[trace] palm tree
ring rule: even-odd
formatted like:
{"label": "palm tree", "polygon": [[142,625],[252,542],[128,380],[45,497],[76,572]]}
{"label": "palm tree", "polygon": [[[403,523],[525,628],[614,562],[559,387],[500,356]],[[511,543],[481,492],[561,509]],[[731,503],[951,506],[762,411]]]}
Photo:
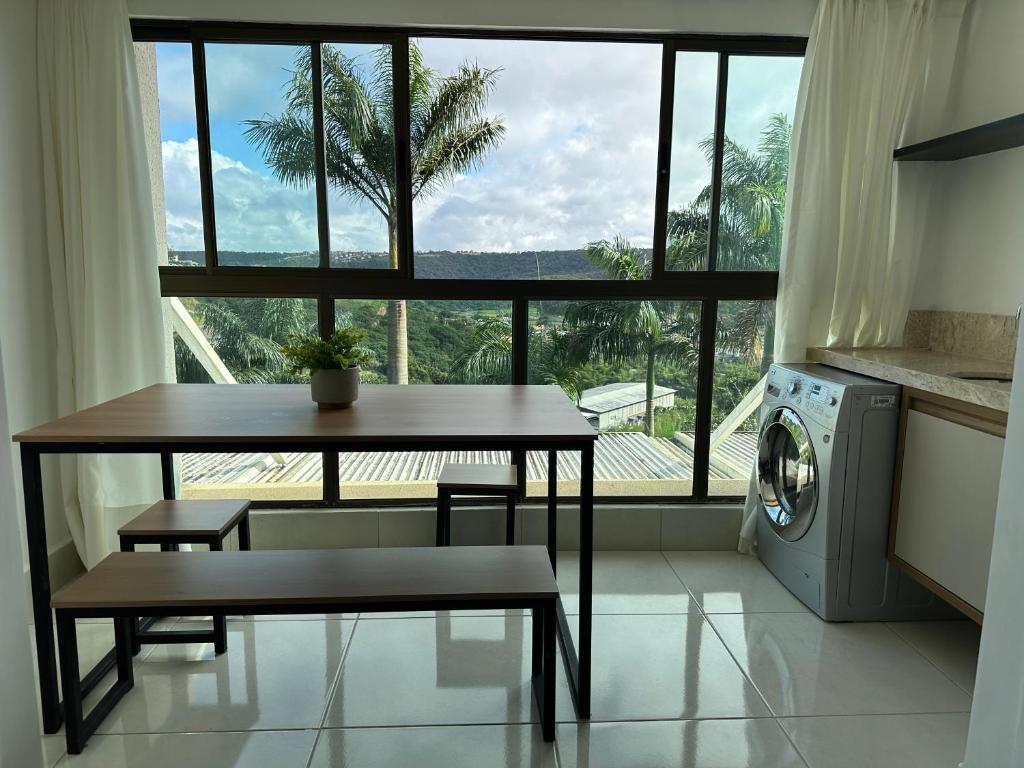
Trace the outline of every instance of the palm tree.
{"label": "palm tree", "polygon": [[[716,266],[723,270],[777,270],[781,248],[792,126],[784,114],[773,114],[763,131],[757,149],[752,151],[726,136],[723,151],[723,164]],[[712,190],[709,184],[687,207],[669,212],[669,242],[666,255],[667,268],[681,270],[698,270],[707,268],[708,227]],[[772,302],[755,300],[746,303],[730,317],[720,336],[720,342],[733,352],[760,361],[762,374],[766,372],[772,356],[774,309]],[[714,153],[714,137],[707,137],[699,144],[710,164]]]}
{"label": "palm tree", "polygon": [[[391,46],[381,46],[371,67],[345,54],[337,46],[321,45],[326,166],[328,183],[343,196],[367,201],[388,221],[389,267],[398,268],[398,213],[400,204],[395,173],[396,142],[393,107]],[[506,131],[502,118],[485,116],[487,101],[500,73],[465,61],[452,75],[442,75],[424,65],[419,47],[410,41],[410,128],[411,186],[413,198],[427,196],[453,181],[458,175],[479,166],[488,153],[499,145]],[[303,188],[315,184],[315,167],[311,49],[303,48],[296,57],[292,78],[285,94],[286,105],[280,115],[247,121],[246,137],[258,147],[281,182]],[[388,301],[388,382],[408,383],[407,314],[405,300]]]}
{"label": "palm tree", "polygon": [[[652,437],[654,429],[654,414],[655,362],[659,356],[673,356],[690,368],[696,367],[699,335],[699,319],[688,305],[670,301],[649,301],[596,300],[570,303],[565,310],[564,324],[578,354],[589,359],[604,359],[615,364],[641,360],[645,365],[645,434]],[[603,240],[588,245],[585,252],[590,261],[605,270],[611,278],[623,280],[646,280],[651,273],[650,261],[642,250],[633,246],[623,237],[617,236],[611,241]]]}
{"label": "palm tree", "polygon": [[[482,320],[474,330],[469,350],[454,360],[449,376],[450,381],[462,383],[506,383],[512,380],[512,361],[513,351],[511,318],[507,316]],[[536,328],[532,330],[528,346],[528,369],[532,382],[558,385],[577,405],[582,395],[581,360],[574,359],[572,342],[566,332],[553,328],[544,331]]]}
{"label": "palm tree", "polygon": [[[280,347],[295,336],[316,335],[316,316],[304,302],[291,299],[256,298],[188,300],[189,310],[222,361],[239,383],[276,383],[296,381],[288,372],[288,363],[281,352]],[[176,335],[175,348],[177,380],[181,382],[209,382],[209,376],[187,346]]]}

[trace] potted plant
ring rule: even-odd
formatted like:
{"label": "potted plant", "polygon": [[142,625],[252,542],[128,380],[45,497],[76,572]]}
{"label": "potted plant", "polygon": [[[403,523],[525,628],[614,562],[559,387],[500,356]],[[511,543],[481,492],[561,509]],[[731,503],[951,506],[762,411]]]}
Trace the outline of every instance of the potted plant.
{"label": "potted plant", "polygon": [[327,340],[313,336],[293,339],[292,343],[282,347],[281,351],[291,364],[291,373],[298,375],[309,371],[312,398],[321,410],[347,408],[357,399],[361,364],[371,361],[370,353],[360,345],[366,333],[349,325],[338,330]]}

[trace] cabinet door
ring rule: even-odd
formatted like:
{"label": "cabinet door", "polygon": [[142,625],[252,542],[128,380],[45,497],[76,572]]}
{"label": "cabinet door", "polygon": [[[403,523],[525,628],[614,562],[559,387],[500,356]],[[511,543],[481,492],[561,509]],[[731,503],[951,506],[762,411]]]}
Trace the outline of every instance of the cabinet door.
{"label": "cabinet door", "polygon": [[957,419],[957,413],[930,407],[923,411],[911,404],[906,413],[892,550],[898,562],[932,589],[937,585],[975,610],[977,620],[984,610],[1004,440],[998,434],[971,426],[971,418]]}

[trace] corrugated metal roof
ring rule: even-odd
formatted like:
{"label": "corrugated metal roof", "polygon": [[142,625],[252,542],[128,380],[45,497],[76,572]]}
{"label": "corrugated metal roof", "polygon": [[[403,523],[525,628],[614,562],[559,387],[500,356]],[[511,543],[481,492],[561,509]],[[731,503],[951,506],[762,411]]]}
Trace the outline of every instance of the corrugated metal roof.
{"label": "corrugated metal roof", "polygon": [[[650,438],[639,432],[605,432],[597,442],[595,452],[595,480],[693,479],[693,454],[685,445],[670,438]],[[285,465],[279,466],[266,454],[219,454],[183,454],[182,459],[182,482],[187,485],[233,483],[271,484],[276,483],[318,483],[322,481],[321,454],[285,453]],[[436,452],[411,451],[407,452],[348,453],[339,456],[340,482],[421,482],[437,479],[445,462],[474,463],[510,463],[509,453],[501,451],[458,451]],[[757,434],[737,432],[730,436],[715,453],[728,458],[728,463],[740,467],[751,467],[756,449]],[[580,472],[579,452],[562,452],[559,456],[559,480],[578,480]],[[529,480],[545,480],[547,472],[547,455],[542,452],[529,452],[526,474]],[[734,472],[713,467],[710,476],[721,479],[742,478],[743,471]]]}
{"label": "corrugated metal roof", "polygon": [[[596,413],[605,413],[646,401],[646,384],[642,382],[626,383],[614,383],[584,390],[579,405],[580,410]],[[654,389],[655,399],[668,395],[674,394],[675,390],[667,387],[656,385]]]}

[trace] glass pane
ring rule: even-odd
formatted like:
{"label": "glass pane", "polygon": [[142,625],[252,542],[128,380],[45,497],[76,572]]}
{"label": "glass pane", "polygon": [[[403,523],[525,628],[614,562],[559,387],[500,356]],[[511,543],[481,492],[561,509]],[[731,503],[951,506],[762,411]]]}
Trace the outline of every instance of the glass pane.
{"label": "glass pane", "polygon": [[[253,298],[171,298],[172,309],[183,321],[175,324],[174,346],[177,380],[186,383],[296,383],[309,379],[291,375],[279,347],[293,336],[317,333],[317,304],[311,299]],[[184,498],[322,499],[322,454],[302,453],[258,454],[182,454],[182,490]]]}
{"label": "glass pane", "polygon": [[158,245],[162,240],[167,254],[166,266],[199,266],[205,264],[205,249],[198,163],[198,149],[191,45],[187,43],[138,43],[136,47],[139,76],[147,128],[151,118],[158,116],[159,133],[150,152],[158,148],[160,163],[154,162],[151,154],[151,169],[154,174],[154,201],[159,213],[162,206],[163,231],[157,231]]}
{"label": "glass pane", "polygon": [[725,128],[726,138],[723,160],[724,168],[719,223],[717,270],[777,270],[779,265],[792,125],[803,58],[789,56],[730,56]]}
{"label": "glass pane", "polygon": [[[692,493],[694,429],[700,316],[700,302],[583,300],[535,302],[530,305],[529,374],[531,383],[560,385],[602,435],[596,446],[595,494],[599,496],[684,496]],[[560,454],[559,493],[579,494],[579,454]],[[546,479],[546,468],[543,457],[531,457],[530,478]],[[541,495],[545,488],[541,482],[536,492]]]}
{"label": "glass pane", "polygon": [[[511,303],[506,301],[398,301],[346,299],[336,301],[336,324],[340,326],[351,324],[368,332],[365,344],[374,355],[374,361],[364,368],[360,381],[370,383],[398,383],[402,357],[407,361],[405,380],[411,384],[511,384]],[[436,480],[445,462],[482,463],[511,463],[508,451],[465,451],[451,452],[417,451],[411,452],[341,454],[339,459],[340,489],[342,499],[407,498],[436,498]],[[396,317],[403,318],[407,331],[392,342],[389,330]]]}
{"label": "glass pane", "polygon": [[636,250],[637,270],[649,274],[653,229],[657,154],[661,47],[653,44],[425,38],[411,41],[412,83],[412,150],[416,275],[424,278],[586,279],[631,277],[608,271],[598,249],[588,254],[587,245],[619,239]]}
{"label": "glass pane", "polygon": [[711,496],[745,496],[757,452],[758,424],[757,419],[763,391],[763,379],[773,359],[775,301],[740,300],[736,301],[720,301],[718,305],[718,323],[713,392],[711,449],[708,485]]}
{"label": "glass pane", "polygon": [[671,164],[669,196],[668,236],[665,267],[670,270],[702,270],[707,268],[708,231],[719,55],[713,52],[697,52],[683,51],[676,54]]}
{"label": "glass pane", "polygon": [[322,45],[325,146],[327,169],[331,266],[341,268],[397,268],[397,207],[395,181],[395,155],[392,113],[393,92],[391,45],[331,43]]}
{"label": "glass pane", "polygon": [[308,46],[221,43],[205,45],[218,261],[221,265],[306,267],[319,265],[310,74],[310,50]]}

